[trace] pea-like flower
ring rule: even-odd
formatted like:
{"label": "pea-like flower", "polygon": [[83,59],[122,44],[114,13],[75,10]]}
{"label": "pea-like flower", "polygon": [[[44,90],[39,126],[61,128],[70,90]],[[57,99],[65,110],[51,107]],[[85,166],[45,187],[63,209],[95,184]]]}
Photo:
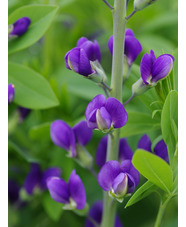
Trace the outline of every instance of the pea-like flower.
{"label": "pea-like flower", "polygon": [[132,193],[138,184],[140,180],[140,176],[139,173],[132,164],[131,160],[127,159],[129,160],[124,160],[121,164],[117,161],[113,160],[106,162],[102,167],[98,175],[98,182],[100,186],[104,191],[108,191],[110,196],[114,197],[115,198],[120,202],[122,202],[124,198],[124,196],[129,194]]}
{"label": "pea-like flower", "polygon": [[75,170],[73,170],[70,176],[68,183],[67,183],[62,179],[58,177],[52,177],[47,180],[47,186],[51,196],[53,200],[57,201],[56,202],[65,204],[64,209],[82,209],[85,207],[86,201],[86,194],[84,186],[79,176],[77,175]]}
{"label": "pea-like flower", "polygon": [[[139,41],[136,39],[134,34],[132,30],[130,29],[126,29],[125,36],[125,44],[124,55],[126,56],[127,62],[129,67],[132,67],[131,66],[138,56],[142,50],[142,47]],[[113,37],[112,35],[109,39],[108,43],[108,47],[112,55],[113,53]]]}
{"label": "pea-like flower", "polygon": [[[107,148],[108,136],[104,136],[100,141],[100,142],[97,149],[96,156],[96,164],[101,167],[105,164],[106,160]],[[126,138],[121,138],[119,142],[119,156],[118,158],[120,162],[121,162],[128,159],[132,160],[133,153],[128,143]]]}
{"label": "pea-like flower", "polygon": [[16,36],[21,36],[27,31],[29,26],[31,22],[30,18],[28,17],[23,17],[19,19],[12,25],[10,25],[11,31],[9,34],[9,37]]}
{"label": "pea-like flower", "polygon": [[12,103],[14,99],[15,95],[15,88],[13,84],[8,84],[8,104]]}
{"label": "pea-like flower", "polygon": [[47,189],[47,187],[46,183],[48,178],[53,177],[58,177],[61,175],[61,171],[60,169],[55,167],[51,167],[47,169],[43,172],[40,167],[40,165],[36,163],[33,163],[32,162],[30,171],[27,176],[24,183],[24,188],[27,193],[27,194],[31,195],[37,190],[43,190]]}
{"label": "pea-like flower", "polygon": [[168,163],[169,163],[169,159],[167,146],[164,141],[165,140],[160,140],[155,146],[153,152],[152,151],[151,146],[152,144],[150,139],[148,135],[147,136],[146,134],[142,136],[138,143],[138,147],[139,149],[143,149],[152,153],[153,153],[161,158]]}
{"label": "pea-like flower", "polygon": [[[90,209],[89,212],[89,217],[93,218],[91,219],[93,220],[99,225],[101,224],[103,211],[103,202],[101,201],[96,201]],[[118,215],[116,214],[115,218],[115,222],[114,227],[121,227],[123,226],[120,220]],[[87,218],[85,223],[85,227],[97,227]]]}
{"label": "pea-like flower", "polygon": [[115,128],[119,128],[123,127],[126,123],[128,119],[128,115],[123,106],[118,100],[112,97],[111,97],[106,100],[104,95],[100,94],[93,98],[93,99],[88,105],[85,112],[85,116],[87,121],[88,128],[89,127],[93,129],[98,129],[104,132],[108,132]]}

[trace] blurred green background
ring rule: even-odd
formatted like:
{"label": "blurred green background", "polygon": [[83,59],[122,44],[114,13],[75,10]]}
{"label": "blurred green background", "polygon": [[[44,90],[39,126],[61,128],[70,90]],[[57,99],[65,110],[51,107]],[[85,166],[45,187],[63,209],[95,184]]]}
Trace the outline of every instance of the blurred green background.
{"label": "blurred green background", "polygon": [[[67,181],[72,169],[76,168],[77,172],[81,177],[86,189],[87,195],[87,200],[90,205],[94,203],[97,199],[102,199],[102,192],[96,180],[89,172],[83,169],[72,160],[66,157],[66,151],[55,146],[51,141],[49,128],[51,122],[57,119],[62,119],[72,126],[80,120],[84,118],[85,109],[89,101],[97,94],[103,93],[96,85],[69,70],[65,69],[64,58],[66,52],[75,46],[77,41],[80,37],[84,36],[92,40],[97,39],[101,49],[102,59],[101,63],[109,78],[110,77],[111,67],[111,56],[107,46],[108,39],[112,34],[112,15],[110,11],[101,0],[9,0],[9,14],[21,6],[33,4],[47,4],[59,6],[57,14],[52,24],[44,36],[36,43],[30,47],[24,50],[9,56],[10,61],[26,65],[43,75],[48,80],[60,102],[58,107],[45,110],[33,110],[23,122],[17,125],[12,124],[9,131],[9,178],[16,180],[22,186],[30,167],[29,161],[36,161],[40,163],[43,169],[45,169],[51,166],[56,166],[62,168],[62,177]],[[155,51],[156,57],[162,53],[167,53],[172,54],[176,57],[174,70],[175,76],[175,83],[177,89],[177,60],[178,32],[178,2],[174,0],[160,0],[151,6],[137,13],[131,18],[127,24],[127,28],[133,29],[136,37],[142,44],[143,50],[137,59],[133,68],[131,77],[124,88],[124,100],[130,95],[130,91],[132,81],[140,76],[139,71],[139,66],[142,55],[152,49]],[[14,204],[9,204],[9,227],[20,227],[24,226],[31,227],[49,227],[53,226],[58,227],[69,227],[73,226],[80,227],[84,226],[85,218],[80,217],[69,211],[62,211],[59,204],[55,203],[50,197],[47,191],[31,198],[22,209],[17,209]],[[159,204],[159,198],[155,193],[136,204],[126,209],[124,207],[127,201],[119,205],[118,213],[122,222],[125,227],[152,227],[155,220]],[[127,137],[130,145],[134,152],[137,147],[137,142],[143,133],[148,133],[152,141],[161,134],[160,126],[154,127],[155,123],[160,121],[160,114],[157,113],[153,120],[143,125],[135,123],[135,119],[131,119],[126,127],[122,130],[121,135]],[[142,119],[147,116],[151,117],[154,109],[150,107],[150,103],[154,100],[156,100],[154,91],[149,91],[146,95],[135,99],[127,106],[127,111],[135,113],[134,116],[139,116],[139,111]],[[162,227],[177,227],[177,200],[175,199],[169,203],[162,222]],[[102,132],[94,131],[93,137],[87,148],[94,157],[96,152],[97,146],[102,136]],[[9,106],[9,121],[13,121],[17,107],[15,103]],[[129,0],[128,14],[132,12],[133,6],[133,1]],[[140,186],[146,180],[141,178]],[[96,171],[98,171],[96,164],[95,166]],[[114,1],[109,1],[112,5]],[[148,101],[144,101],[148,97]]]}

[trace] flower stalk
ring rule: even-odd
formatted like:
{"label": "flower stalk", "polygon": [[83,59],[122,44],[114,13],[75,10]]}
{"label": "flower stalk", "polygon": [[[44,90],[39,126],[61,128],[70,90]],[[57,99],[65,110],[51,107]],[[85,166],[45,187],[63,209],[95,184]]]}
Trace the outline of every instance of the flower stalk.
{"label": "flower stalk", "polygon": [[[122,95],[123,79],[124,65],[123,67],[124,57],[124,43],[125,37],[126,19],[125,21],[126,13],[127,1],[125,0],[115,0],[114,3],[114,9],[112,10],[113,16],[113,51],[112,66],[111,89],[112,89],[110,93],[111,97],[113,97],[122,102]],[[108,192],[104,192],[104,207],[102,219],[101,227],[113,227],[114,225],[114,220],[116,212],[116,201],[109,197]],[[108,136],[107,157],[107,161],[112,160],[117,160],[118,158],[118,151],[119,145],[120,131],[121,130],[117,129],[115,130],[114,130],[113,134]]]}

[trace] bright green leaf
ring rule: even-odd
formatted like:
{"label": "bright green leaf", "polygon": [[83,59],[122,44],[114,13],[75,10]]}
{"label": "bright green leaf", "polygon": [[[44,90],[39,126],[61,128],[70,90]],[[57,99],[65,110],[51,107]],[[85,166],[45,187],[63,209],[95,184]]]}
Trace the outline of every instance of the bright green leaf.
{"label": "bright green leaf", "polygon": [[154,185],[154,184],[149,181],[148,181],[142,185],[132,196],[127,203],[125,207],[125,208],[134,204],[146,197],[153,192],[155,192],[157,188],[158,187]]}
{"label": "bright green leaf", "polygon": [[161,120],[161,126],[163,138],[166,144],[167,144],[169,156],[171,163],[176,149],[177,139],[178,118],[178,95],[177,91],[171,91],[167,97],[164,104],[162,111]]}
{"label": "bright green leaf", "polygon": [[20,37],[16,38],[16,39],[9,42],[9,54],[11,54],[18,51],[28,47],[38,41],[44,34],[47,30],[51,23],[57,11],[57,7],[56,6],[36,5],[27,5],[29,6],[24,6],[14,11],[9,17],[9,24],[13,24],[16,20],[22,17],[28,17],[31,19],[31,23],[26,33]]}
{"label": "bright green leaf", "polygon": [[151,182],[153,183],[165,191],[169,193],[172,191],[173,183],[173,175],[172,171],[170,167],[164,160],[157,156],[151,153],[144,150],[138,149],[134,154],[132,161],[133,164],[138,171]]}
{"label": "bright green leaf", "polygon": [[56,97],[47,80],[38,73],[27,67],[17,64],[13,63],[9,63],[9,83],[11,83],[15,85],[15,98],[14,102],[20,106],[32,109],[44,109],[53,107],[58,105],[59,103]]}

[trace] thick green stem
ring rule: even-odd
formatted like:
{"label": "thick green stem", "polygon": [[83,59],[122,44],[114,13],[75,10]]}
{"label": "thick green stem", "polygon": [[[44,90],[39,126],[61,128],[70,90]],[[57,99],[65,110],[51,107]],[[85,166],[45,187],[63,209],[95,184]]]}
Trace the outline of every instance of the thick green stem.
{"label": "thick green stem", "polygon": [[[112,68],[111,89],[110,95],[115,98],[122,102],[122,91],[123,81],[124,63],[123,65],[124,59],[124,43],[125,35],[126,19],[125,21],[126,13],[126,0],[115,0],[114,5],[114,9],[112,10],[113,16],[113,51]],[[101,227],[114,227],[115,216],[116,212],[116,205],[117,205],[116,201],[109,197],[108,192],[104,192],[104,209],[102,219]],[[120,131],[119,129],[115,129],[113,133],[109,135],[107,150],[107,161],[112,160],[117,160],[118,158],[118,149],[119,145]]]}

